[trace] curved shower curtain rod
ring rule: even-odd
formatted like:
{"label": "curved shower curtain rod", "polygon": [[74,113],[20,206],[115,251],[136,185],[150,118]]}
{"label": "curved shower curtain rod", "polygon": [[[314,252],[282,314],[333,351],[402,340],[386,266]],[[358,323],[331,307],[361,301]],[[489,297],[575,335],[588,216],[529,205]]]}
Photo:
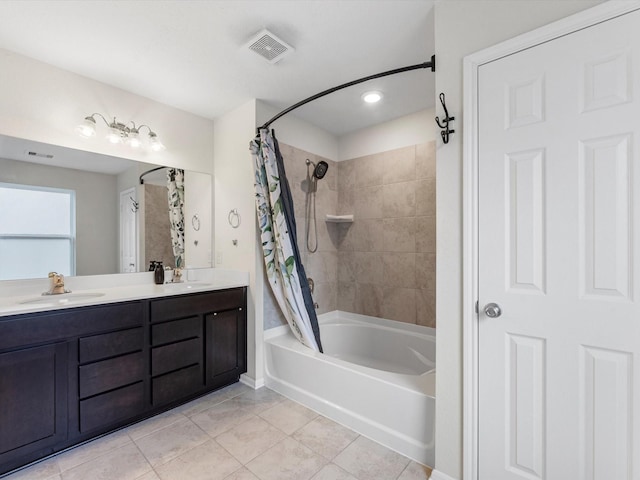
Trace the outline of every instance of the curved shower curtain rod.
{"label": "curved shower curtain rod", "polygon": [[261,129],[267,129],[272,123],[293,110],[310,102],[327,95],[342,89],[361,83],[371,80],[404,72],[414,70],[426,68],[430,68],[432,72],[435,72],[435,55],[431,55],[431,61],[418,64],[400,68],[364,77],[326,90],[301,101],[285,109],[273,117],[260,127],[257,128],[257,133],[258,135]]}
{"label": "curved shower curtain rod", "polygon": [[139,181],[142,186],[144,183],[143,177],[151,173],[162,169],[169,168],[171,167],[161,166],[146,171],[139,176]]}

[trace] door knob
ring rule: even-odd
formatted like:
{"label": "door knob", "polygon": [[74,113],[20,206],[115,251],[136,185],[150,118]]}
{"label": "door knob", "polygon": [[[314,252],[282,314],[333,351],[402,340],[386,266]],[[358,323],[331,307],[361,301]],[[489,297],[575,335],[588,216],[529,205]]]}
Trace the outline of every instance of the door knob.
{"label": "door knob", "polygon": [[484,309],[484,313],[490,318],[495,318],[500,317],[502,313],[501,309],[499,305],[495,303],[490,303],[486,305]]}

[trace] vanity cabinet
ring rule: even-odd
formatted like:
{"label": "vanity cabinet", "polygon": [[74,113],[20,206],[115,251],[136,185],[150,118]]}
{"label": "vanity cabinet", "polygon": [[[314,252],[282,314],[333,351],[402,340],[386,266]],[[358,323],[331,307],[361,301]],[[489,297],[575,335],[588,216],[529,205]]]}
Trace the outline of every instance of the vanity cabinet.
{"label": "vanity cabinet", "polygon": [[[119,347],[100,345],[87,336],[137,326],[141,331],[144,321],[142,302],[126,302],[117,304],[40,313],[0,317],[0,474],[85,439],[80,423],[85,418],[82,398],[93,399],[102,391],[99,383],[105,379],[104,372],[99,372],[93,360],[115,356]],[[85,367],[80,365],[79,356],[84,358]]]}
{"label": "vanity cabinet", "polygon": [[145,412],[145,354],[144,327],[139,327],[80,338],[78,347],[79,355],[78,381],[79,417],[79,430],[82,434],[96,430],[139,415]]}
{"label": "vanity cabinet", "polygon": [[20,349],[0,354],[0,463],[16,467],[21,464],[21,459],[37,452],[42,456],[53,452],[55,445],[65,442],[68,436],[67,425],[67,354],[68,344],[63,341],[53,344]]}
{"label": "vanity cabinet", "polygon": [[195,397],[237,381],[246,370],[246,288],[232,288],[209,292],[191,293],[168,297],[0,317],[0,475],[65,448],[161,412]]}
{"label": "vanity cabinet", "polygon": [[152,300],[150,314],[152,351],[151,356],[152,388],[152,401],[154,408],[182,401],[204,391],[209,391],[237,381],[246,370],[246,318],[244,313],[246,302],[244,289],[239,288]]}

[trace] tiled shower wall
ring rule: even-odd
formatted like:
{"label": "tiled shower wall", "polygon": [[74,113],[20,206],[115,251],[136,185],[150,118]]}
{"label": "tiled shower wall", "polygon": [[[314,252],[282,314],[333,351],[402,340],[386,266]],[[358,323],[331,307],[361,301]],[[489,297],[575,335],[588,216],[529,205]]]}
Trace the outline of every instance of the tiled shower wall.
{"label": "tiled shower wall", "polygon": [[338,228],[342,229],[338,251],[338,309],[405,322],[435,327],[435,219],[435,142],[421,144],[340,162],[338,166],[338,213],[343,214],[354,213],[354,224],[341,224]]}
{"label": "tiled shower wall", "polygon": [[[435,327],[435,141],[423,144],[340,162],[334,162],[284,144],[280,144],[294,201],[299,246],[307,275],[315,281],[314,299],[318,304],[318,314],[338,309],[351,312]],[[316,163],[322,159],[330,165],[327,175],[317,183],[316,204],[318,247],[316,254],[307,250],[305,234],[305,207],[307,183],[307,158]],[[265,281],[265,330],[285,323]],[[355,222],[348,224],[325,223],[325,214],[354,214]]]}
{"label": "tiled shower wall", "polygon": [[145,262],[142,267],[144,272],[152,260],[158,261],[162,261],[164,266],[169,266],[173,267],[175,263],[175,258],[173,253],[171,235],[171,228],[168,211],[168,192],[167,187],[150,184],[144,184],[145,206],[145,213],[144,217],[145,227]]}

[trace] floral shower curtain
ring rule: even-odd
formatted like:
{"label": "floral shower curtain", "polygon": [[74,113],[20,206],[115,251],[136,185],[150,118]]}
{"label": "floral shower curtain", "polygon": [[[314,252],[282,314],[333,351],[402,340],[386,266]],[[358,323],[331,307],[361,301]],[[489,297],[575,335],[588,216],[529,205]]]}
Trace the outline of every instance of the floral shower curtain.
{"label": "floral shower curtain", "polygon": [[175,258],[175,267],[180,268],[184,266],[184,248],[185,244],[184,237],[184,170],[171,168],[167,172],[168,199],[169,209],[169,215],[173,253]]}
{"label": "floral shower curtain", "polygon": [[300,255],[296,241],[296,226],[291,193],[284,169],[284,164],[275,136],[266,129],[261,129],[259,136],[251,142],[250,147],[255,166],[256,207],[261,233],[261,239],[267,276],[277,302],[291,329],[300,342],[314,350],[322,352],[318,322],[305,271],[300,260]]}

